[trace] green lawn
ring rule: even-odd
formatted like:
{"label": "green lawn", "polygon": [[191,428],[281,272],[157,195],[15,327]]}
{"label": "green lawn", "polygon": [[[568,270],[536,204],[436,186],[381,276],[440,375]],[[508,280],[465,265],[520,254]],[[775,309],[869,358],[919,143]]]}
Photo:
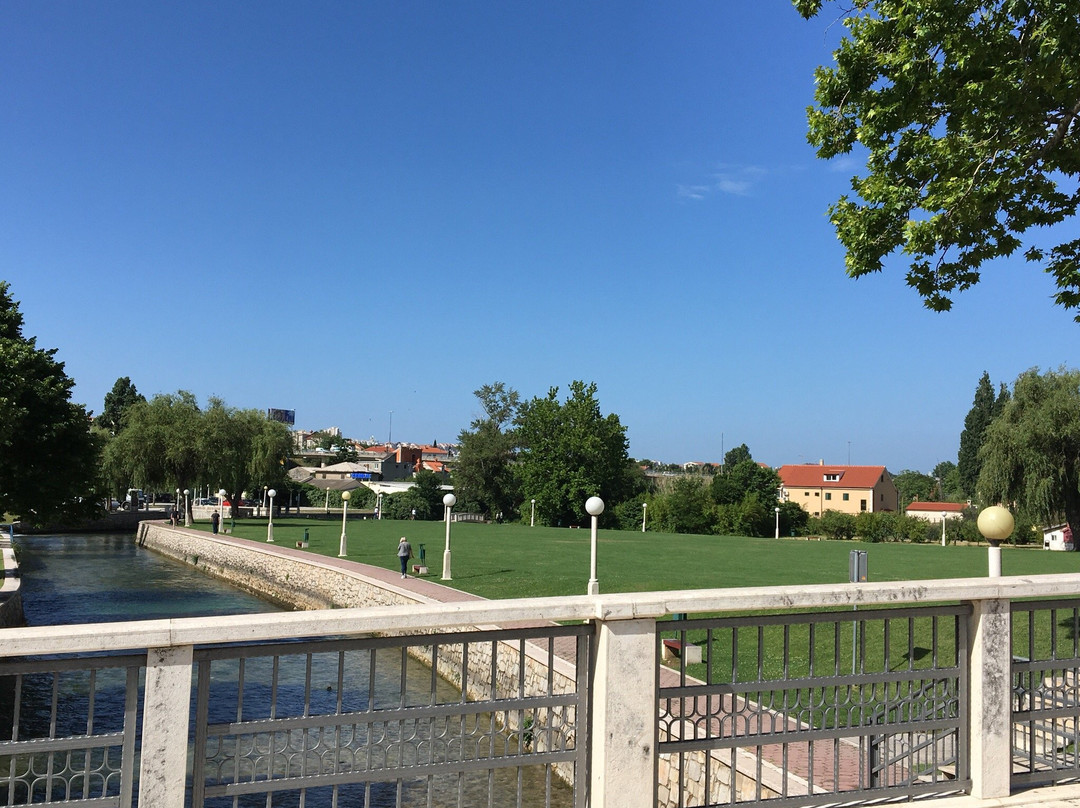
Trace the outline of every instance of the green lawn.
{"label": "green lawn", "polygon": [[[674,589],[847,582],[850,550],[867,550],[870,581],[986,576],[987,572],[987,547],[865,543],[608,531],[600,531],[598,543],[598,576],[601,593]],[[453,587],[488,598],[585,594],[589,575],[590,531],[577,529],[462,523],[452,525]],[[396,570],[398,537],[406,535],[418,556],[420,543],[425,545],[430,578],[440,579],[446,527],[443,522],[350,520],[348,524],[348,559]],[[341,518],[326,520],[276,518],[274,524],[275,542],[292,547],[309,530],[310,552],[337,556],[341,531]],[[1080,572],[1080,553],[1050,552],[1035,548],[1002,547],[1003,575]],[[266,539],[266,520],[236,520],[235,535],[252,539]],[[208,531],[207,522],[194,525]]]}

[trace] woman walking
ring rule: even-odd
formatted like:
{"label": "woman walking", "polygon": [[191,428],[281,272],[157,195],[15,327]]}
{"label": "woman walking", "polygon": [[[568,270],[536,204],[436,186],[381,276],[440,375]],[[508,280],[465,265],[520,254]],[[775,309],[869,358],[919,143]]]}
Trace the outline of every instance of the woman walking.
{"label": "woman walking", "polygon": [[401,572],[401,579],[407,578],[407,565],[412,556],[412,548],[406,537],[402,536],[399,542],[397,553],[400,562]]}

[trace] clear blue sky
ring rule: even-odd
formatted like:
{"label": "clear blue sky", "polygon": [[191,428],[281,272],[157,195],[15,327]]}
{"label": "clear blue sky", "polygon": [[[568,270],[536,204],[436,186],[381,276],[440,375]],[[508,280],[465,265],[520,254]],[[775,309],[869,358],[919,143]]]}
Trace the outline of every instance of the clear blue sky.
{"label": "clear blue sky", "polygon": [[941,459],[955,460],[959,434],[981,372],[1011,383],[1022,370],[1072,362],[1079,328],[1052,300],[1052,281],[1020,260],[994,264],[948,315],[929,312],[904,284],[902,261],[878,277],[850,281],[825,211],[859,167],[857,161],[819,162],[804,139],[815,65],[829,63],[838,31],[827,19],[804,22],[785,0],[733,3],[581,2],[89,3],[9,0],[0,7],[0,269],[40,346],[55,348],[76,382],[75,399],[98,412],[117,377],[129,376],[145,396],[183,389],[239,407],[296,409],[298,428],[340,427],[349,437],[386,439],[392,410],[394,440],[451,441],[480,412],[472,390],[500,379],[528,398],[576,379],[596,382],[602,411],[617,413],[628,430],[631,455],[670,461],[715,461],[739,442],[771,465],[821,460],[929,470]]}

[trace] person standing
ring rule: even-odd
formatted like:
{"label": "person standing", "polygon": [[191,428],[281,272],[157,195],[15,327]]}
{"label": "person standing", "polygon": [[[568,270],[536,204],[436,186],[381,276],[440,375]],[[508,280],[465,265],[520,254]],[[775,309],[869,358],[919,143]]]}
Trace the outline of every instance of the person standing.
{"label": "person standing", "polygon": [[412,548],[406,537],[402,536],[399,542],[397,553],[399,559],[401,571],[401,579],[407,579],[407,565],[412,556]]}
{"label": "person standing", "polygon": [[215,510],[211,516],[211,522],[212,534],[217,534],[219,530],[220,518],[219,512]]}

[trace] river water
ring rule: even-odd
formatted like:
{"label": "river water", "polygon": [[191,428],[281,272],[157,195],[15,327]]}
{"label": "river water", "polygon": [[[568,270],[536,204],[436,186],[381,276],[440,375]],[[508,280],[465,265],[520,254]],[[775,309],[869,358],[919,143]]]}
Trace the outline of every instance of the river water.
{"label": "river water", "polygon": [[[282,611],[280,607],[194,570],[190,567],[137,546],[131,534],[102,535],[22,536],[16,539],[21,574],[23,606],[28,625],[36,626]],[[344,786],[336,796],[311,792],[298,804],[295,793],[276,794],[269,802],[264,795],[246,795],[238,800],[207,801],[206,806],[291,806],[302,804],[307,808],[360,805],[389,806],[413,803],[407,793],[400,795],[392,783],[380,783],[365,794],[363,786]],[[493,795],[496,805],[514,805],[520,785],[513,778],[494,784],[497,796],[490,794],[482,783],[474,794],[449,794],[430,803],[417,791],[417,804],[452,805],[464,796],[464,805],[486,804]],[[544,805],[544,784],[538,780],[540,772],[527,772],[525,793],[538,793],[539,803],[526,798],[522,805]],[[375,688],[375,700],[395,699],[400,671],[388,667],[378,678],[391,684],[386,695]],[[548,797],[552,806],[568,806],[573,802],[572,791],[556,780]],[[277,706],[282,714],[300,714],[304,703],[290,704],[283,688]],[[231,710],[227,698],[213,698],[211,713]],[[440,689],[449,691],[439,698],[458,699],[448,683],[440,682]],[[44,691],[39,698],[25,693],[26,703],[49,702]],[[499,772],[499,782],[514,774],[512,769]],[[414,670],[420,686],[426,686],[427,677]],[[122,695],[114,709],[122,715]],[[222,713],[216,720],[231,720]],[[104,702],[98,708],[106,713]]]}

